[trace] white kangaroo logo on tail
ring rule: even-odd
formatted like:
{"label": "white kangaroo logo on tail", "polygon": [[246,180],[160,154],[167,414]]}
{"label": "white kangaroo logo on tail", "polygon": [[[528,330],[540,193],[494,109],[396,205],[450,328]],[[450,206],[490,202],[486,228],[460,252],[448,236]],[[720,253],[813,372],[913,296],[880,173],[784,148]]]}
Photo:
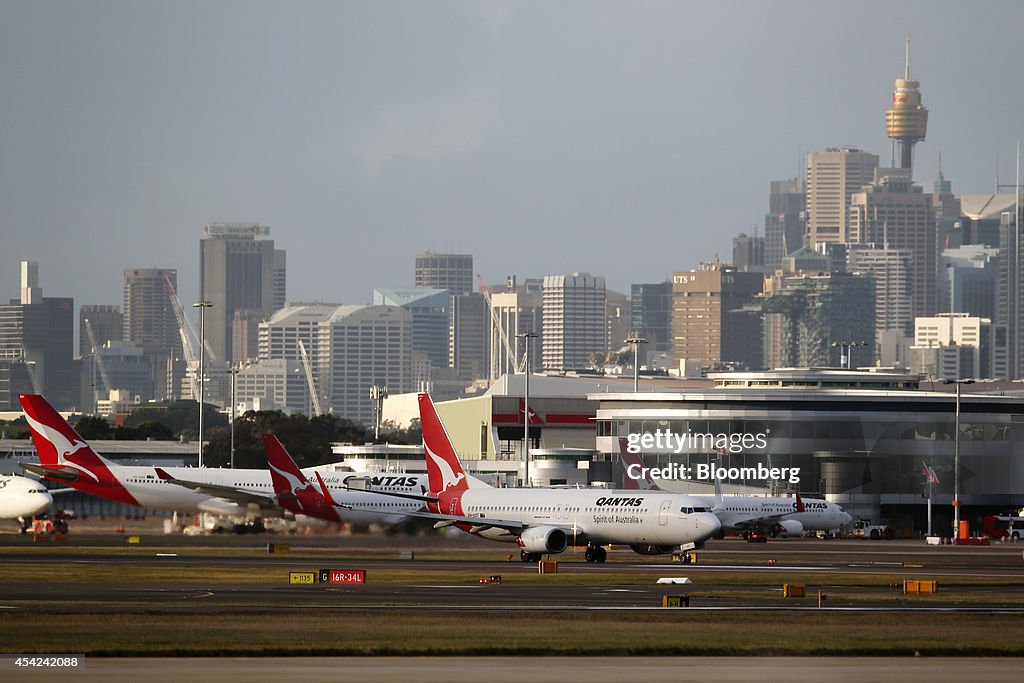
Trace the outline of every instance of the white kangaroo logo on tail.
{"label": "white kangaroo logo on tail", "polygon": [[442,492],[456,485],[460,479],[464,479],[465,475],[461,472],[456,474],[449,463],[444,459],[433,453],[429,446],[425,446],[425,451],[433,460],[441,475],[442,483]]}
{"label": "white kangaroo logo on tail", "polygon": [[311,482],[307,480],[302,480],[290,473],[282,470],[268,462],[269,467],[283,477],[289,484],[290,489],[293,494],[311,486]]}
{"label": "white kangaroo logo on tail", "polygon": [[25,416],[31,428],[37,432],[54,447],[59,464],[71,467],[90,476],[95,481],[99,484],[99,478],[89,470],[66,460],[67,457],[84,448],[88,448],[88,444],[80,440],[70,441],[58,430],[35,420],[25,411]]}

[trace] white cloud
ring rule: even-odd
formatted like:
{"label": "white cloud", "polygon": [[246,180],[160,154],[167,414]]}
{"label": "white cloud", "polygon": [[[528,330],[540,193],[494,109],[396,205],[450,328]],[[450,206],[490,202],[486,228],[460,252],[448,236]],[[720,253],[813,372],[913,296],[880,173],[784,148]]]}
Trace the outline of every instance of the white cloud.
{"label": "white cloud", "polygon": [[501,128],[502,122],[499,111],[498,88],[488,88],[463,93],[447,98],[416,103],[400,103],[382,111],[372,123],[362,130],[357,129],[352,135],[351,148],[362,163],[364,172],[376,178],[385,164],[401,157],[437,160],[445,157],[470,153],[482,147],[488,138]]}

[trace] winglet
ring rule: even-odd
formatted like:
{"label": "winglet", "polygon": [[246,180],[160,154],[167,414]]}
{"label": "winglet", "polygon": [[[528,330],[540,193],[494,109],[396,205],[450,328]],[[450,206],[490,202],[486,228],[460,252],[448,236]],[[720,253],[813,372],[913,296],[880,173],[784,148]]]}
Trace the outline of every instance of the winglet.
{"label": "winglet", "polygon": [[161,480],[168,481],[173,481],[175,478],[168,474],[166,471],[159,467],[154,467],[155,471],[157,475]]}

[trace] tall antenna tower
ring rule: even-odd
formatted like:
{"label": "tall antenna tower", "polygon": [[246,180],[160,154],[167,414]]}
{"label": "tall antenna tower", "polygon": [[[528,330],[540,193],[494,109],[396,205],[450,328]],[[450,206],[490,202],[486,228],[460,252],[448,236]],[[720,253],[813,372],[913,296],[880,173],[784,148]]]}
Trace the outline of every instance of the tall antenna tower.
{"label": "tall antenna tower", "polygon": [[909,78],[909,50],[910,40],[907,36],[905,44],[905,69],[903,78],[895,81],[891,107],[886,110],[886,122],[887,134],[900,148],[900,167],[910,169],[912,165],[913,149],[914,144],[925,139],[927,124],[928,111],[921,103],[920,83]]}

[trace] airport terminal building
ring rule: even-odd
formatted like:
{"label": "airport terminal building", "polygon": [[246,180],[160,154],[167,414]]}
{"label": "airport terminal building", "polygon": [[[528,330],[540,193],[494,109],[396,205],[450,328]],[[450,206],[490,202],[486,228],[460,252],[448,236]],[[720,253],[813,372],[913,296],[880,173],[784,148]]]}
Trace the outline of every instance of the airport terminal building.
{"label": "airport terminal building", "polygon": [[[959,493],[963,518],[979,529],[981,515],[1003,512],[1024,503],[1024,397],[977,393],[983,385],[964,386],[961,393],[921,388],[918,375],[827,369],[791,369],[760,372],[710,374],[714,386],[699,390],[589,394],[597,404],[597,450],[601,459],[618,460],[620,438],[628,439],[648,467],[674,466],[681,476],[665,485],[676,490],[706,490],[709,482],[696,477],[721,458],[724,467],[749,475],[760,465],[778,468],[799,468],[799,491],[822,494],[830,501],[843,505],[854,517],[887,522],[902,528],[922,529],[927,525],[925,464],[935,470],[939,483],[933,485],[934,526],[937,530],[951,527],[957,451],[959,455]],[[740,476],[733,483],[765,489],[771,481]],[[959,401],[959,440],[955,437]]]}

